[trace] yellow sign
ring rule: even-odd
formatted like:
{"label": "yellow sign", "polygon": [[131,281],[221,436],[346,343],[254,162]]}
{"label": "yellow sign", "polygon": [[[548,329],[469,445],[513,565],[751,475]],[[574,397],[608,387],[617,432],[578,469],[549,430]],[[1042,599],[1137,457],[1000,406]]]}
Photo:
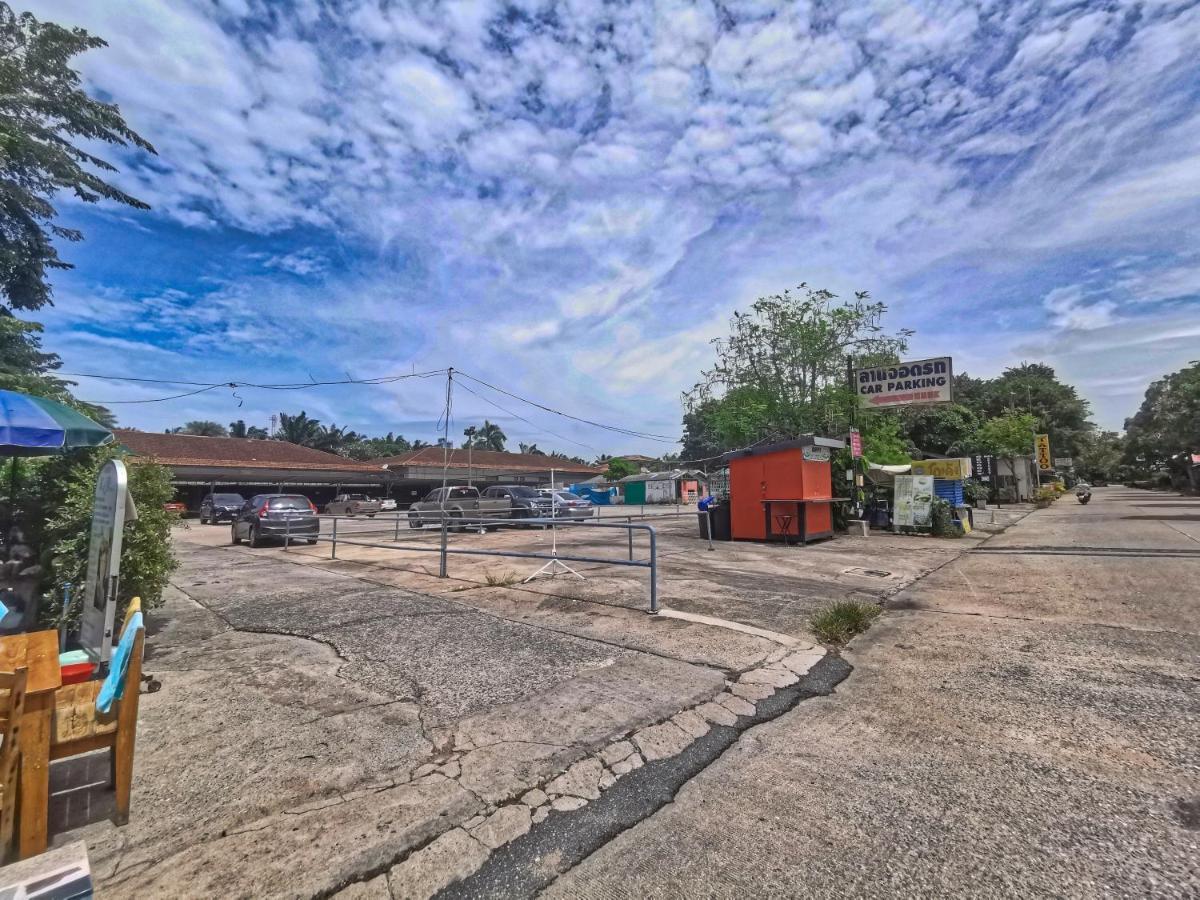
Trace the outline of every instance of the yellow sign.
{"label": "yellow sign", "polygon": [[970,458],[952,458],[950,459],[941,459],[914,461],[910,472],[914,475],[924,475],[947,480],[962,480],[970,477]]}
{"label": "yellow sign", "polygon": [[1052,470],[1053,468],[1049,438],[1047,434],[1041,434],[1036,436],[1035,445],[1039,470]]}

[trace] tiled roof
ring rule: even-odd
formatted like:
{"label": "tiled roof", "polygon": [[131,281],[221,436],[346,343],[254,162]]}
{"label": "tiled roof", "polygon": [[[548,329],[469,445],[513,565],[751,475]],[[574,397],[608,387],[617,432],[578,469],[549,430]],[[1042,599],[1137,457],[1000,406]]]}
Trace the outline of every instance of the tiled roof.
{"label": "tiled roof", "polygon": [[168,466],[188,466],[309,470],[379,471],[379,464],[363,463],[323,451],[297,445],[285,441],[156,433],[117,428],[114,432],[117,441],[137,456],[149,458]]}
{"label": "tiled roof", "polygon": [[[591,475],[606,471],[606,467],[591,466],[545,455],[525,454],[479,450],[451,449],[449,467],[460,469],[472,468],[482,470],[525,471],[548,472],[551,468],[563,472],[585,473]],[[397,456],[374,460],[374,464],[395,468],[410,466],[415,467],[442,467],[444,458],[443,449],[439,447],[426,447]]]}

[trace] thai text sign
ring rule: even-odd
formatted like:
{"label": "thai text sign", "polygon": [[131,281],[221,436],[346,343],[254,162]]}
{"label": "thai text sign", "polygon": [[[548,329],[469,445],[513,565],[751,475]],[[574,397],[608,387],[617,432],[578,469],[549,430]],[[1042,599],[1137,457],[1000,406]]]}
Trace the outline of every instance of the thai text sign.
{"label": "thai text sign", "polygon": [[870,408],[883,408],[923,404],[952,403],[952,360],[949,356],[888,365],[857,369],[854,373],[854,386],[862,406]]}
{"label": "thai text sign", "polygon": [[1035,440],[1035,448],[1038,468],[1044,471],[1053,469],[1053,463],[1051,455],[1049,437],[1045,434],[1038,434]]}
{"label": "thai text sign", "polygon": [[849,440],[852,458],[857,459],[862,457],[862,445],[861,434],[858,429],[851,428],[849,432]]}
{"label": "thai text sign", "polygon": [[953,458],[951,459],[942,459],[914,461],[910,470],[913,475],[926,475],[945,480],[962,480],[970,477],[971,471],[971,458]]}

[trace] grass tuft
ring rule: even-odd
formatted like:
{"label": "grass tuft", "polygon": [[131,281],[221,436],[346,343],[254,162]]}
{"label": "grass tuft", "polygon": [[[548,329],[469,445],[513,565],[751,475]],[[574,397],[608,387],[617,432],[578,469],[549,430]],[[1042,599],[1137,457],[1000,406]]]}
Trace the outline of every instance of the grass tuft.
{"label": "grass tuft", "polygon": [[809,624],[812,631],[823,643],[834,645],[842,645],[858,634],[865,632],[882,610],[878,605],[854,601],[838,601],[816,612],[811,618]]}
{"label": "grass tuft", "polygon": [[485,573],[485,580],[488,586],[510,586],[519,582],[521,577],[509,570],[498,572],[489,572]]}

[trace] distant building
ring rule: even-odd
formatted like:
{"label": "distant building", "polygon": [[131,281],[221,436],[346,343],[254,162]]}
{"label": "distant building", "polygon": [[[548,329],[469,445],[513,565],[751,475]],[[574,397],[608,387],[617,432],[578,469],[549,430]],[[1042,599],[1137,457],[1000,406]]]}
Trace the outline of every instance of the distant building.
{"label": "distant building", "polygon": [[196,511],[206,493],[223,491],[239,493],[247,497],[257,493],[294,491],[306,495],[319,506],[344,490],[383,496],[387,489],[387,474],[378,464],[364,463],[286,441],[146,432],[128,429],[115,429],[115,437],[134,457],[158,462],[170,469],[178,500],[187,504],[190,510]]}

